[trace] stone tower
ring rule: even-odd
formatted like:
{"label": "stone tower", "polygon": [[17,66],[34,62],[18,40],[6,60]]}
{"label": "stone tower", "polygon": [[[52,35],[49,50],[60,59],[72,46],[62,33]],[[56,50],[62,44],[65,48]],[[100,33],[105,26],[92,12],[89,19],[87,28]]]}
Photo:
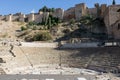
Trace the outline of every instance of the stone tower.
{"label": "stone tower", "polygon": [[75,16],[76,20],[80,20],[81,16],[87,15],[86,14],[87,12],[87,8],[85,4],[83,3],[79,4],[78,3],[75,7]]}
{"label": "stone tower", "polygon": [[103,19],[105,11],[107,7],[107,4],[101,4],[100,11],[100,17],[102,17]]}
{"label": "stone tower", "polygon": [[25,14],[21,14],[19,18],[20,23],[21,22],[25,22],[24,18],[25,20]]}
{"label": "stone tower", "polygon": [[58,18],[62,20],[64,15],[64,10],[60,8],[57,8],[53,14],[53,16]]}
{"label": "stone tower", "polygon": [[97,4],[96,2],[95,7],[97,10],[97,17],[100,17],[101,11],[101,9],[98,2]]}
{"label": "stone tower", "polygon": [[12,15],[10,14],[6,16],[6,21],[10,21],[11,23],[12,19]]}
{"label": "stone tower", "polygon": [[30,13],[32,14],[29,14],[28,18],[28,22],[31,22],[35,20],[34,13]]}

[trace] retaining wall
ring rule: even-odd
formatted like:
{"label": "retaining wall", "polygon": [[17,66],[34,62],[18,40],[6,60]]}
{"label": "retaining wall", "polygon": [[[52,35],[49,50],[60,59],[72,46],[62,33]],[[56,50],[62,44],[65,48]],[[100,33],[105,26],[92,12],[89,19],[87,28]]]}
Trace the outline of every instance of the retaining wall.
{"label": "retaining wall", "polygon": [[40,43],[28,42],[21,42],[22,46],[27,47],[49,47],[54,48],[58,47],[58,43]]}
{"label": "retaining wall", "polygon": [[93,42],[91,43],[70,43],[64,44],[60,47],[63,48],[78,48],[91,47],[98,47],[98,42]]}

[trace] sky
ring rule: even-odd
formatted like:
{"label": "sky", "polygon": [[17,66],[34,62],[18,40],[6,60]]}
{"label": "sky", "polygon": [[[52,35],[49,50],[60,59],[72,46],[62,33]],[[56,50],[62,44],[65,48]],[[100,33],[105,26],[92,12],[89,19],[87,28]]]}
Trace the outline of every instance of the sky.
{"label": "sky", "polygon": [[[14,14],[18,12],[21,12],[25,14],[31,13],[31,11],[38,12],[39,9],[46,5],[48,7],[53,8],[51,7],[58,8],[62,8],[66,10],[67,9],[71,7],[74,7],[75,4],[84,3],[86,3],[87,7],[91,8],[94,7],[94,3],[98,3],[100,4],[104,3],[108,5],[112,4],[112,1],[114,0],[0,0],[0,13],[1,15]],[[120,0],[116,0],[116,4],[120,4]]]}

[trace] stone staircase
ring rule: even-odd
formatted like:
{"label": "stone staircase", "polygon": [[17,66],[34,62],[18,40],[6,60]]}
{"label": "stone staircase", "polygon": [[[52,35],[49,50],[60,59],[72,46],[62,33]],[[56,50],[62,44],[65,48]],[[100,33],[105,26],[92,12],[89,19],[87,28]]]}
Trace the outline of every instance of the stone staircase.
{"label": "stone staircase", "polygon": [[5,72],[1,67],[0,70],[0,75],[7,74]]}

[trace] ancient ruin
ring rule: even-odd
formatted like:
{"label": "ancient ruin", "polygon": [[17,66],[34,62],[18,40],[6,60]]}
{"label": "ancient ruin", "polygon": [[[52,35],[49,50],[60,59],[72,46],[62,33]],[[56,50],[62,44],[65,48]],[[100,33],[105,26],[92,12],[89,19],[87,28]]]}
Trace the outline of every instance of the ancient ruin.
{"label": "ancient ruin", "polygon": [[[100,4],[96,3],[94,8],[88,8],[85,3],[76,4],[75,6],[70,8],[66,10],[59,8],[55,9],[55,11],[51,12],[47,11],[45,12],[40,10],[36,13],[25,14],[21,13],[12,14],[6,15],[1,15],[0,18],[0,34],[1,32],[0,39],[0,74],[37,74],[42,75],[46,74],[71,75],[79,75],[84,76],[88,80],[120,80],[118,76],[119,75],[120,75],[120,44],[119,42],[119,46],[114,45],[112,44],[117,44],[117,42],[111,42],[109,43],[113,45],[107,46],[104,45],[100,46],[101,42],[103,44],[102,39],[100,40],[93,39],[89,37],[84,38],[82,37],[77,37],[72,34],[69,34],[71,30],[71,33],[76,32],[80,32],[80,30],[78,29],[81,23],[80,22],[81,17],[88,15],[94,16],[96,19],[100,19],[104,21],[107,30],[106,32],[108,36],[108,40],[112,39],[115,40],[119,40],[120,38],[120,5],[115,5],[117,4],[113,0],[113,4],[111,5],[104,4],[98,5]],[[49,18],[49,14],[56,18],[58,18],[64,22],[59,24],[61,25],[58,25],[51,29],[28,29],[29,33],[37,33],[40,31],[48,31],[52,33],[55,38],[56,39],[54,40],[48,41],[34,41],[28,42],[23,39],[28,35],[27,33],[27,29],[26,32],[22,32],[22,30],[20,30],[21,26],[25,26],[27,23],[32,22],[40,23],[47,18]],[[69,39],[64,40],[56,41],[54,41],[58,39],[59,40],[59,34],[56,33],[58,33],[63,34],[65,29],[67,35],[74,36]],[[73,18],[76,22],[74,25],[68,24],[70,20],[72,20]],[[23,36],[26,33],[26,35],[22,38],[15,35],[23,34]],[[74,28],[77,26],[75,25],[79,25],[76,29],[68,28],[72,26]],[[38,27],[45,27],[47,26],[41,25],[37,26]],[[67,38],[65,37],[62,35],[63,38]],[[88,75],[90,76],[89,79],[88,79]],[[60,37],[61,39],[61,34]],[[81,35],[76,35],[79,36]]]}

